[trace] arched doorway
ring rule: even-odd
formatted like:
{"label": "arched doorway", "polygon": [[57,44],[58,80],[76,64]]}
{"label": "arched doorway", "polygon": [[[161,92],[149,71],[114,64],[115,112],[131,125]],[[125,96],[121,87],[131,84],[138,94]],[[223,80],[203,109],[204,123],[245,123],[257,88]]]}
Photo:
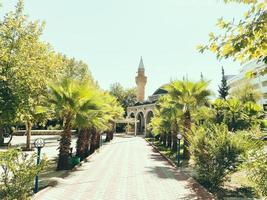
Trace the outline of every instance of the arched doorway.
{"label": "arched doorway", "polygon": [[[127,125],[127,129],[126,127],[127,131],[126,130],[127,134],[135,134],[135,123],[128,123]],[[130,119],[136,120],[135,119],[135,113],[132,112],[128,117]]]}
{"label": "arched doorway", "polygon": [[149,137],[151,134],[151,128],[149,126],[149,122],[150,124],[151,120],[154,116],[153,112],[151,110],[147,112],[146,117],[146,133]]}
{"label": "arched doorway", "polygon": [[137,135],[141,135],[144,134],[145,129],[145,125],[144,114],[141,112],[140,111],[137,115],[136,120],[137,118]]}

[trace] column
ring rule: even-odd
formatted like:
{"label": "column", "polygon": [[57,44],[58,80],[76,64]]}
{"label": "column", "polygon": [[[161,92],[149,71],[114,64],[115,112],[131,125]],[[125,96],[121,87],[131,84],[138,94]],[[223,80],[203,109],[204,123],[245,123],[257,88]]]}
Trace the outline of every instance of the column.
{"label": "column", "polygon": [[135,117],[135,137],[137,134],[137,121]]}

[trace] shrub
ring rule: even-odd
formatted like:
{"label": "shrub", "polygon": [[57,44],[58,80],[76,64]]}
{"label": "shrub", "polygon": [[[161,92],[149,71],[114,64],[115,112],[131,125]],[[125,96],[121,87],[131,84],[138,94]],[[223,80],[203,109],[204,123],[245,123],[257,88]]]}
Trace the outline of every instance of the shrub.
{"label": "shrub", "polygon": [[208,124],[205,126],[192,128],[192,133],[189,138],[190,146],[191,157],[193,161],[194,167],[197,173],[197,178],[201,183],[205,185],[212,190],[216,189],[222,185],[228,174],[234,171],[239,163],[239,156],[244,150],[244,145],[238,142],[237,137],[233,134],[229,134],[227,126],[222,125],[218,125]]}
{"label": "shrub", "polygon": [[37,174],[45,168],[47,162],[46,159],[42,159],[41,163],[37,166],[35,161],[36,155],[30,155],[23,153],[17,149],[11,149],[5,152],[0,152],[0,161],[1,169],[2,173],[0,179],[0,199],[9,200],[28,200],[32,194],[33,190],[34,183],[34,179]]}
{"label": "shrub", "polygon": [[247,173],[248,178],[254,183],[254,188],[257,193],[262,196],[267,196],[267,152],[263,150],[251,150],[247,155],[244,163],[242,167],[244,167]]}

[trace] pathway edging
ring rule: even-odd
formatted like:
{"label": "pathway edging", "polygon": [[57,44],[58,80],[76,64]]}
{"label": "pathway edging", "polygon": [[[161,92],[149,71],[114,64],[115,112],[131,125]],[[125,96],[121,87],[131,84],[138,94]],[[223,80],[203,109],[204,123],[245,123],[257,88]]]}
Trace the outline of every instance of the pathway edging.
{"label": "pathway edging", "polygon": [[[101,147],[100,148],[95,150],[96,151],[87,157],[77,165],[72,168],[73,169],[67,170],[65,170],[67,171],[58,177],[62,178],[65,178],[71,174],[73,172],[77,171],[84,163],[89,161],[91,157],[95,155],[99,151]],[[58,181],[54,181],[56,180],[52,181],[50,181],[52,182],[48,184],[48,186],[42,189],[37,193],[32,196],[33,200],[37,198],[40,195],[50,189],[58,185]],[[104,147],[103,145],[102,148]]]}
{"label": "pathway edging", "polygon": [[181,171],[177,165],[169,158],[161,152],[158,149],[153,143],[149,141],[145,138],[145,140],[149,145],[153,147],[153,149],[157,151],[163,158],[167,160],[167,162],[171,165],[177,170],[179,170],[180,173],[182,173],[188,177],[189,177],[190,181],[192,181],[192,183],[196,184],[206,192],[210,195],[212,196],[212,198],[216,199],[216,197],[203,186],[200,183],[187,173],[183,171]]}

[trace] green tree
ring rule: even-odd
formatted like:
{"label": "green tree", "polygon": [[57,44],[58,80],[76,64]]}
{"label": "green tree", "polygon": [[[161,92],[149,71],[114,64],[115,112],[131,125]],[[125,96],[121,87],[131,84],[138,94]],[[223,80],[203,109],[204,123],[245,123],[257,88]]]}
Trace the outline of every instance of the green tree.
{"label": "green tree", "polygon": [[226,77],[225,76],[224,68],[222,66],[222,74],[221,85],[219,85],[219,90],[218,90],[220,98],[224,99],[225,101],[227,96],[228,96],[230,87],[228,86]]}
{"label": "green tree", "polygon": [[212,106],[215,111],[215,122],[218,123],[222,123],[224,119],[224,114],[226,102],[223,100],[219,98],[215,100],[212,104]]}
{"label": "green tree", "polygon": [[171,147],[171,141],[170,143],[171,137],[171,127],[172,122],[171,119],[168,118],[171,116],[162,115],[162,114],[159,107],[157,107],[154,112],[154,116],[151,120],[150,124],[148,125],[150,126],[152,130],[152,134],[157,137],[158,136],[160,136],[160,142],[165,146]]}
{"label": "green tree", "polygon": [[180,102],[173,100],[171,96],[170,95],[166,95],[162,97],[161,97],[158,105],[160,109],[160,114],[165,120],[169,120],[170,123],[165,124],[167,123],[165,121],[161,121],[164,123],[161,125],[170,125],[168,135],[168,141],[172,141],[172,149],[175,153],[177,150],[177,134],[179,131],[179,126],[180,120],[182,116],[182,112],[183,106]]}
{"label": "green tree", "polygon": [[267,2],[263,0],[225,0],[225,2],[237,2],[247,4],[250,8],[244,13],[244,17],[240,20],[227,21],[222,18],[218,19],[217,25],[222,32],[222,33],[217,35],[213,33],[209,34],[209,45],[202,45],[198,46],[199,51],[202,52],[208,50],[214,53],[219,59],[224,58],[232,58],[243,63],[252,60],[264,60],[267,64],[267,46],[266,42],[267,38],[267,14],[266,10]]}
{"label": "green tree", "polygon": [[61,136],[59,151],[59,156],[57,168],[58,170],[67,169],[69,168],[68,162],[69,158],[71,139],[71,131],[74,126],[76,119],[81,120],[85,119],[82,115],[87,115],[88,111],[93,110],[97,110],[98,108],[96,99],[97,97],[91,87],[90,89],[88,82],[82,83],[75,80],[67,79],[63,79],[60,83],[50,86],[50,97],[49,101],[54,106],[55,112],[58,117],[63,120],[64,124],[63,125],[63,132]]}
{"label": "green tree", "polygon": [[231,131],[244,130],[249,129],[255,126],[259,127],[260,125],[263,121],[264,116],[262,106],[259,105],[255,103],[249,101],[245,103],[235,98],[230,98],[225,101],[221,99],[217,99],[213,102],[212,106],[214,111],[215,111],[214,120],[215,123],[223,124],[227,125],[229,130]]}
{"label": "green tree", "polygon": [[248,178],[253,182],[254,188],[257,193],[262,197],[267,197],[267,152],[263,150],[265,149],[258,148],[257,150],[253,150],[248,153],[244,160],[246,160],[245,161],[242,167],[244,168],[247,173]]}
{"label": "green tree", "polygon": [[117,83],[115,83],[111,85],[110,90],[110,94],[111,94],[116,97],[119,102],[124,109],[126,116],[127,107],[133,106],[137,101],[136,90],[135,88],[124,89],[121,84]]}
{"label": "green tree", "polygon": [[184,139],[184,152],[185,158],[189,159],[190,154],[189,153],[189,149],[188,135],[189,131],[191,128],[192,119],[191,118],[191,112],[201,106],[207,103],[209,99],[206,99],[210,96],[211,92],[208,89],[208,83],[204,81],[193,82],[186,80],[182,81],[174,81],[170,84],[165,87],[165,88],[168,92],[168,97],[169,95],[173,102],[176,102],[182,106],[183,116],[183,125],[184,129],[183,133]]}
{"label": "green tree", "polygon": [[205,124],[207,125],[194,127],[191,129],[192,133],[189,137],[190,145],[191,143],[190,150],[194,163],[194,167],[197,173],[197,178],[201,183],[205,185],[212,190],[215,190],[222,185],[228,174],[236,170],[241,161],[239,158],[241,154],[245,153],[249,146],[250,141],[246,140],[246,138],[241,134],[236,135],[228,133],[228,128],[224,125]]}
{"label": "green tree", "polygon": [[35,176],[45,169],[47,165],[47,158],[42,158],[40,165],[36,165],[36,155],[34,154],[30,156],[27,154],[23,153],[19,150],[15,149],[10,149],[5,152],[0,152],[0,160],[1,172],[0,183],[1,181],[0,188],[0,198],[4,200],[29,200],[33,194],[33,190],[34,180]]}
{"label": "green tree", "polygon": [[87,64],[82,61],[78,61],[73,58],[69,59],[68,57],[64,55],[60,55],[64,66],[64,70],[62,72],[62,76],[63,80],[65,78],[73,79],[79,81],[88,81],[92,84],[95,84],[92,76]]}
{"label": "green tree", "polygon": [[42,33],[44,25],[39,23],[38,21],[29,21],[27,17],[24,13],[24,0],[18,0],[15,12],[9,12],[0,23],[0,67],[0,92],[1,116],[0,123],[11,123],[15,121],[21,121],[25,123],[27,131],[27,149],[31,148],[30,144],[31,126],[38,120],[46,118],[36,111],[37,106],[41,104],[47,95],[46,84],[52,80],[56,80],[62,69],[61,62],[56,59],[60,58],[53,52],[48,44],[39,40]]}
{"label": "green tree", "polygon": [[230,95],[230,97],[236,98],[242,102],[242,103],[251,102],[257,103],[262,97],[262,93],[254,86],[251,84],[249,80],[245,79],[241,81],[240,81],[238,86],[237,86],[231,90]]}
{"label": "green tree", "polygon": [[106,92],[98,91],[97,94],[98,98],[94,99],[98,102],[98,110],[89,110],[83,114],[86,114],[80,119],[78,121],[82,128],[79,134],[77,142],[77,156],[83,158],[88,155],[89,139],[91,139],[91,143],[90,148],[91,153],[95,151],[99,144],[100,134],[106,131],[106,137],[107,141],[113,140],[114,124],[115,120],[122,117],[123,113],[123,108],[120,106],[115,97]]}

